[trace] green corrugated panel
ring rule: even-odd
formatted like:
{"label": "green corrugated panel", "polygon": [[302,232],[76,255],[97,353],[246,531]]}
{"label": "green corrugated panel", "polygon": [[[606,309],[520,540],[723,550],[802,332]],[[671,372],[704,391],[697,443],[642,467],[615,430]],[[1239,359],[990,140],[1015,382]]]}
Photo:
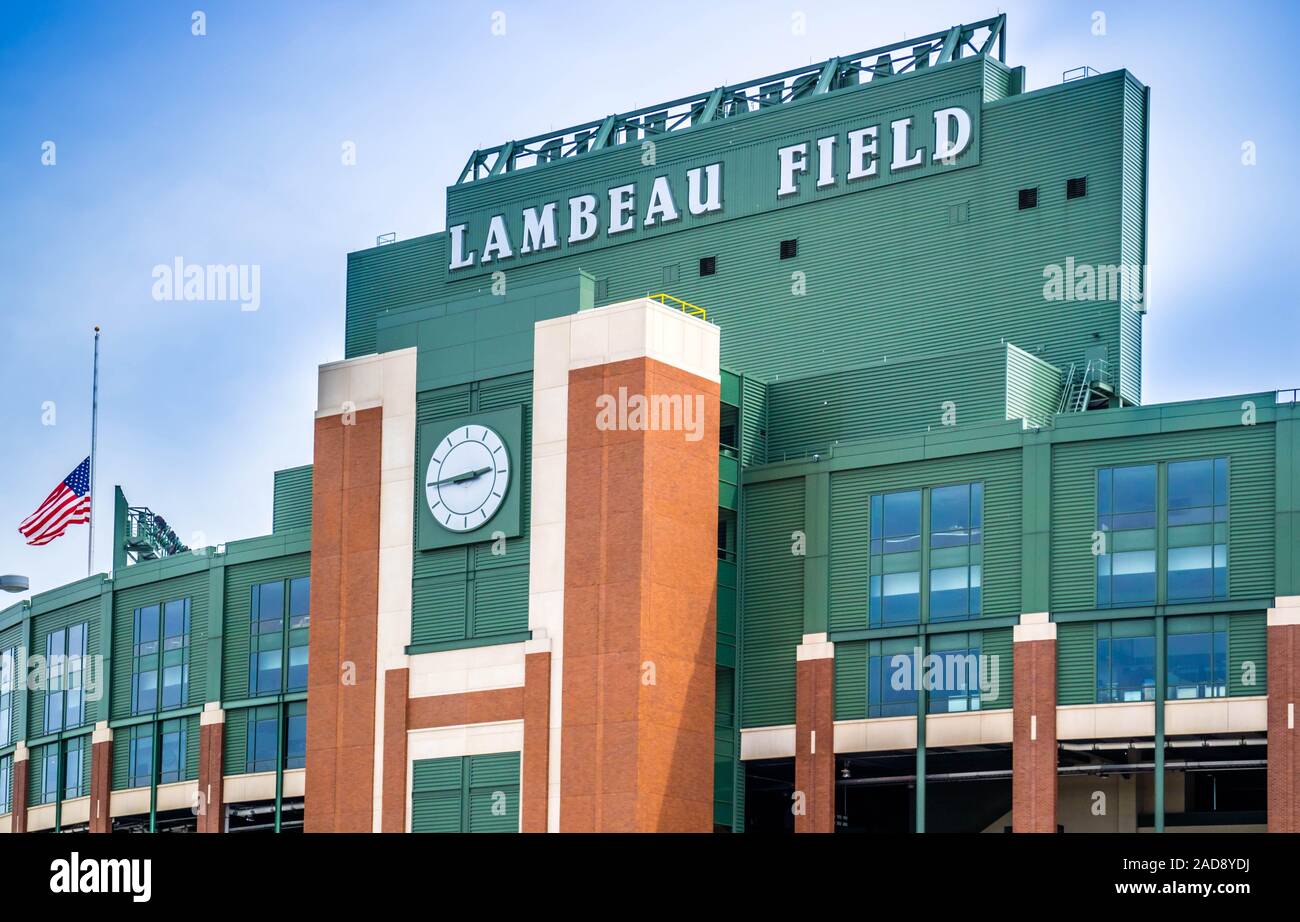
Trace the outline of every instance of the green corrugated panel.
{"label": "green corrugated panel", "polygon": [[412,604],[412,644],[443,642],[461,639],[466,636],[467,600],[468,584],[464,573],[447,576],[422,579],[414,581]]}
{"label": "green corrugated panel", "polygon": [[747,373],[742,380],[741,445],[741,465],[755,465],[767,462],[767,384]]}
{"label": "green corrugated panel", "polygon": [[472,756],[469,759],[469,783],[473,788],[507,786],[513,784],[518,786],[520,769],[520,754],[516,751]]}
{"label": "green corrugated panel", "polygon": [[1222,456],[1229,457],[1229,592],[1231,598],[1258,598],[1272,595],[1275,563],[1274,524],[1275,463],[1273,426],[1261,425],[1143,434],[1149,423],[1128,421],[1117,411],[1115,438],[1055,445],[1052,460],[1051,611],[1058,612],[1089,610],[1095,607],[1095,559],[1092,553],[1092,534],[1096,526],[1096,470],[1102,467]]}
{"label": "green corrugated panel", "polygon": [[129,768],[129,743],[130,737],[129,728],[122,727],[115,730],[112,745],[113,756],[111,785],[113,790],[122,790],[127,788]]}
{"label": "green corrugated panel", "polygon": [[954,411],[956,424],[1006,419],[1006,346],[995,343],[975,348],[968,346],[942,354],[889,357],[864,367],[805,378],[773,382],[768,385],[768,460],[774,461],[803,456],[813,451],[825,451],[838,442],[924,431],[944,426],[946,410]]}
{"label": "green corrugated panel", "polygon": [[1094,703],[1096,695],[1096,632],[1094,623],[1063,623],[1057,625],[1057,701],[1059,705],[1089,704]]}
{"label": "green corrugated panel", "polygon": [[870,486],[867,479],[852,472],[844,473],[837,472],[830,475],[831,508],[829,562],[831,589],[829,604],[829,624],[832,631],[867,627],[869,612],[870,537],[869,528]]}
{"label": "green corrugated panel", "polygon": [[1022,419],[1032,426],[1046,426],[1050,424],[1059,406],[1063,383],[1061,373],[1059,369],[1015,346],[1008,346],[1006,352],[1006,418],[1011,419]]}
{"label": "green corrugated panel", "polygon": [[28,772],[28,778],[27,803],[29,807],[40,805],[41,790],[42,786],[44,762],[43,755],[45,746],[33,748],[29,753]]}
{"label": "green corrugated panel", "polygon": [[186,718],[186,764],[184,776],[185,780],[197,780],[199,771],[200,743],[200,728],[198,715],[192,715]]}
{"label": "green corrugated panel", "polygon": [[84,737],[84,747],[82,759],[81,789],[86,796],[90,794],[92,759],[92,739],[89,734]]}
{"label": "green corrugated panel", "polygon": [[226,712],[223,736],[223,773],[229,775],[247,773],[247,751],[248,709],[238,709]]}
{"label": "green corrugated panel", "polygon": [[[576,276],[579,268],[609,282],[604,303],[662,290],[664,266],[686,266],[670,293],[707,308],[709,319],[723,328],[723,364],[765,379],[852,367],[873,359],[1007,341],[1037,352],[1055,366],[1066,367],[1094,343],[1106,346],[1118,365],[1130,357],[1119,352],[1121,307],[1097,301],[1087,310],[1043,299],[1043,267],[1062,263],[1069,254],[1080,264],[1113,265],[1122,262],[1125,142],[1134,133],[1125,108],[1132,77],[1118,73],[987,102],[977,134],[980,165],[847,194],[818,194],[810,174],[796,203],[776,202],[766,146],[777,138],[815,138],[819,129],[877,124],[883,111],[990,92],[987,67],[979,57],[907,79],[871,82],[858,89],[673,137],[675,166],[714,163],[724,150],[728,219],[677,223],[668,230],[636,231],[541,262],[501,263],[511,276],[510,288]],[[388,309],[390,321],[410,306],[472,296],[485,288],[486,275],[475,271],[446,280],[445,234],[349,256],[348,355],[362,354],[377,312]],[[552,201],[577,190],[597,192],[644,171],[638,146],[632,145],[449,190],[448,221]],[[1015,191],[1028,185],[1040,188],[1038,209],[1018,210]],[[1080,174],[1088,177],[1087,197],[1066,201],[1065,181]],[[701,278],[693,269],[702,256],[717,256],[718,274]],[[779,261],[778,242],[798,238],[798,257]],[[952,207],[962,205],[970,220],[950,225]],[[795,293],[792,272],[806,276],[806,294]],[[761,215],[739,216],[751,208],[773,209]]]}
{"label": "green corrugated panel", "polygon": [[[1234,614],[1230,617],[1228,629],[1229,664],[1229,682],[1230,696],[1262,695],[1267,693],[1267,626],[1266,612]],[[1247,685],[1246,678],[1252,678],[1253,682]],[[1254,675],[1247,675],[1248,671]]]}
{"label": "green corrugated panel", "polygon": [[[34,693],[26,693],[21,690],[15,690],[11,697],[11,738],[5,742],[7,744],[25,736],[24,729],[27,725],[27,699],[34,697]],[[16,661],[18,649],[23,642],[23,623],[20,621],[11,627],[0,633],[0,653],[11,649]]]}
{"label": "green corrugated panel", "polygon": [[[241,699],[249,696],[249,640],[252,586],[264,582],[310,576],[310,554],[294,554],[243,564],[230,565],[225,568],[222,698],[227,699]],[[202,686],[197,687],[191,679],[191,703],[202,702]],[[199,702],[192,701],[196,691],[200,694]]]}
{"label": "green corrugated panel", "polygon": [[437,292],[440,273],[443,256],[443,235],[424,236],[376,248],[348,254],[346,292],[345,359],[376,352],[375,320],[383,311],[412,306],[432,299]]}
{"label": "green corrugated panel", "polygon": [[507,408],[522,404],[530,404],[532,396],[532,374],[517,374],[488,380],[479,383],[478,410],[483,411]]}
{"label": "green corrugated panel", "polygon": [[292,528],[311,527],[312,464],[299,467],[276,471],[274,475],[273,534]]}
{"label": "green corrugated panel", "polygon": [[795,706],[795,654],[803,631],[803,558],[792,554],[792,532],[804,529],[804,482],[802,478],[752,485],[745,494],[745,558],[743,562],[744,601],[742,643],[743,678],[742,699],[742,726],[747,727],[794,723]]}
{"label": "green corrugated panel", "polygon": [[480,637],[528,630],[528,595],[529,573],[527,565],[478,570],[474,581],[473,636]]}
{"label": "green corrugated panel", "polygon": [[[832,476],[830,610],[833,630],[864,628],[868,625],[867,567],[862,546],[868,549],[869,532],[865,523],[869,505],[866,498],[874,493],[978,481],[983,482],[982,616],[1020,614],[1021,520],[1022,497],[1021,480],[1022,451],[1001,451],[836,472]],[[842,564],[836,562],[837,535],[850,546],[849,561]]]}
{"label": "green corrugated panel", "polygon": [[834,720],[864,719],[867,714],[867,641],[843,642],[835,644],[834,671]]}
{"label": "green corrugated panel", "polygon": [[[1145,267],[1147,263],[1146,252],[1147,110],[1145,89],[1129,81],[1125,87],[1123,112],[1124,132],[1122,163],[1121,243],[1122,263],[1127,266]],[[1141,401],[1141,362],[1143,315],[1138,309],[1138,301],[1145,288],[1145,279],[1141,279],[1142,291],[1136,296],[1126,292],[1121,299],[1119,348],[1120,370],[1118,385],[1120,394],[1136,404]]]}
{"label": "green corrugated panel", "polygon": [[[991,678],[995,677],[998,688],[997,696],[981,697],[981,708],[985,710],[1008,708],[1012,707],[1013,697],[1013,630],[1009,628],[982,631],[980,643],[980,653],[988,664],[981,672],[981,681],[986,675]],[[991,659],[994,656],[998,657],[996,673]]]}

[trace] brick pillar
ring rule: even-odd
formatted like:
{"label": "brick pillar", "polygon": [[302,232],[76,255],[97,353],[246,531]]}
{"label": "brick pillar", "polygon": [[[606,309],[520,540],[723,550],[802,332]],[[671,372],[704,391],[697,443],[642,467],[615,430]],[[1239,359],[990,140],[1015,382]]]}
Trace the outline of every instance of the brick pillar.
{"label": "brick pillar", "polygon": [[551,657],[549,638],[537,637],[535,632],[534,639],[525,643],[524,734],[521,801],[522,805],[521,827],[523,832],[545,833],[548,827]]}
{"label": "brick pillar", "polygon": [[1297,728],[1297,706],[1300,702],[1300,596],[1277,598],[1278,607],[1270,609],[1267,616],[1267,822],[1269,832],[1300,832],[1300,733]]}
{"label": "brick pillar", "polygon": [[89,816],[89,832],[94,833],[108,833],[112,831],[112,822],[110,809],[113,748],[113,732],[108,726],[107,721],[102,721],[96,724],[92,737],[91,772]]}
{"label": "brick pillar", "polygon": [[[656,358],[642,357],[572,368],[568,375],[560,828],[564,831],[712,831],[718,474],[719,384]],[[653,332],[655,344],[711,335],[716,349],[716,329],[647,301],[582,312],[574,319],[574,350],[588,342],[576,331],[579,324],[607,324],[610,343],[626,329]],[[645,408],[674,404],[683,423],[687,405],[698,430],[663,419],[655,429]],[[628,336],[629,351],[646,345]]]}
{"label": "brick pillar", "polygon": [[387,833],[403,833],[406,829],[407,766],[407,714],[409,687],[409,668],[393,668],[385,672],[382,779],[381,802],[381,831]]}
{"label": "brick pillar", "polygon": [[795,814],[795,833],[834,833],[835,811],[834,697],[834,646],[824,634],[806,634],[796,652],[796,722],[795,791],[803,797],[803,812]]}
{"label": "brick pillar", "polygon": [[1013,732],[1013,799],[1012,822],[1014,832],[1055,832],[1057,793],[1056,686],[1056,625],[1050,622],[1048,613],[1024,614],[1014,629]]}
{"label": "brick pillar", "polygon": [[12,779],[11,830],[15,833],[23,833],[27,831],[29,762],[30,751],[23,742],[19,742],[13,754]]}
{"label": "brick pillar", "polygon": [[201,796],[197,830],[202,833],[221,833],[225,831],[224,801],[224,725],[225,713],[218,702],[208,702],[200,715],[200,742],[198,792]]}
{"label": "brick pillar", "polygon": [[311,613],[305,807],[306,832],[371,832],[374,825],[374,789],[382,406],[318,416],[315,423],[312,512]]}

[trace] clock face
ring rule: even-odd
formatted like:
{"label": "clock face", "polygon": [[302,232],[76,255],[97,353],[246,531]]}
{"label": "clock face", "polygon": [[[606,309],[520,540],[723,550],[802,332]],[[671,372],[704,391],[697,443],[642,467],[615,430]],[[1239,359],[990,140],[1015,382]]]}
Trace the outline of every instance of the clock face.
{"label": "clock face", "polygon": [[484,425],[470,424],[459,427],[446,435],[432,453],[426,473],[426,501],[435,520],[447,530],[455,532],[469,532],[487,523],[499,509],[507,493],[510,475],[509,454],[503,441],[496,431]]}

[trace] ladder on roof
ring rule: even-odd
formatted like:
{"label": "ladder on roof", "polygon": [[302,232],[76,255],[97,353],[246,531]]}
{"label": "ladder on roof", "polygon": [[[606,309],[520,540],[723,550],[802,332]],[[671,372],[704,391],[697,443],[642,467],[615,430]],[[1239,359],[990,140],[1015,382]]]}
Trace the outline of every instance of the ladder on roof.
{"label": "ladder on roof", "polygon": [[1080,375],[1076,363],[1072,363],[1066,377],[1058,407],[1058,413],[1073,412],[1083,412],[1087,410],[1094,386],[1102,380],[1103,374],[1102,363],[1095,359],[1089,359]]}

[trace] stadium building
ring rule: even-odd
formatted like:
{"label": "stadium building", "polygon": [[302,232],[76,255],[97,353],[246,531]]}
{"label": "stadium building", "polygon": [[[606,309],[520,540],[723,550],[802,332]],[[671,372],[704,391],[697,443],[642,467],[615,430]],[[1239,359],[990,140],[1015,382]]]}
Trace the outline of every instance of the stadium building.
{"label": "stadium building", "polygon": [[[34,830],[581,831],[1073,831],[1300,830],[1300,753],[1293,711],[1300,692],[1300,437],[1294,396],[1265,392],[1161,405],[1141,404],[1149,92],[1130,72],[1081,72],[1034,92],[1005,60],[1005,18],[998,17],[475,152],[447,193],[447,231],[348,254],[345,356],[320,368],[312,465],[276,473],[272,534],[211,548],[185,550],[154,514],[117,496],[114,571],[55,589],[0,613],[0,649],[23,661],[0,696],[0,829]],[[55,664],[45,685],[29,681],[38,657]]]}

